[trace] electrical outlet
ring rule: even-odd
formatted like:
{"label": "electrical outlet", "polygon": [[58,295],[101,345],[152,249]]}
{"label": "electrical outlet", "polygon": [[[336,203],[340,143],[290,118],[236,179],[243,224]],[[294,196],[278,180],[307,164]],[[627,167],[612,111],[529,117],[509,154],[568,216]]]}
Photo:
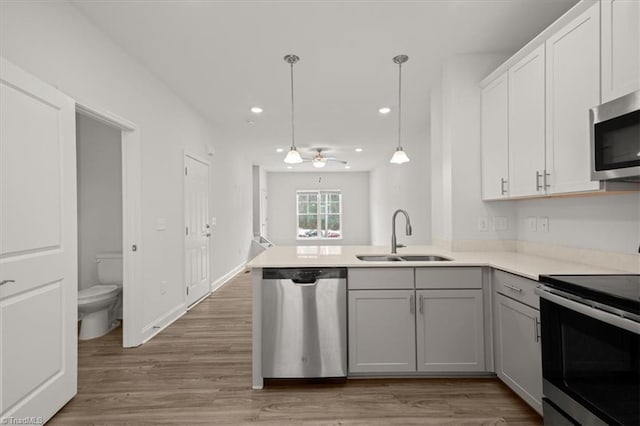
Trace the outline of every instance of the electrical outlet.
{"label": "electrical outlet", "polygon": [[482,232],[487,232],[488,230],[488,218],[486,217],[478,217],[478,230]]}
{"label": "electrical outlet", "polygon": [[540,232],[549,232],[549,221],[548,217],[539,217],[538,220],[538,227],[540,230]]}
{"label": "electrical outlet", "polygon": [[527,226],[527,230],[530,232],[537,232],[537,218],[535,217],[527,217],[526,220]]}
{"label": "electrical outlet", "polygon": [[507,217],[501,216],[495,216],[493,219],[494,230],[499,231],[503,231],[508,229],[508,224]]}

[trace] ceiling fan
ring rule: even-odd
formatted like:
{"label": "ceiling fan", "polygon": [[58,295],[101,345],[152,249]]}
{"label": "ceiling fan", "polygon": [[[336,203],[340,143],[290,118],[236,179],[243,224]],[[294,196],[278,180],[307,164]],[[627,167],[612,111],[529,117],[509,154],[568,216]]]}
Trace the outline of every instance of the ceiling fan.
{"label": "ceiling fan", "polygon": [[306,162],[311,162],[315,168],[322,168],[326,166],[328,162],[335,162],[340,163],[346,165],[348,161],[340,160],[334,157],[328,157],[322,154],[323,149],[317,148],[313,157],[311,158],[304,158],[303,161]]}

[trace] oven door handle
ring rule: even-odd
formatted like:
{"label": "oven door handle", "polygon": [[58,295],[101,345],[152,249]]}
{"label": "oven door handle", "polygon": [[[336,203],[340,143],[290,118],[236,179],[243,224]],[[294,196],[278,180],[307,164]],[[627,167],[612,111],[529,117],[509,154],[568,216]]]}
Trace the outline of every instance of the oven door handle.
{"label": "oven door handle", "polygon": [[569,309],[606,323],[626,330],[636,334],[640,334],[640,323],[634,321],[581,303],[566,298],[552,293],[542,287],[535,288],[535,293],[544,299]]}

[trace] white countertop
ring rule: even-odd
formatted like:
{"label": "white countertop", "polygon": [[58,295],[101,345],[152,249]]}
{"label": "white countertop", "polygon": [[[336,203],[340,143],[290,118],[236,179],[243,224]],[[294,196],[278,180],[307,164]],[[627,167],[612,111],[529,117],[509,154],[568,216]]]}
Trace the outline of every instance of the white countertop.
{"label": "white countertop", "polygon": [[411,262],[361,261],[355,255],[386,255],[390,253],[389,247],[379,246],[275,246],[268,249],[249,262],[247,266],[251,268],[317,267],[417,267],[470,266],[487,266],[526,277],[534,280],[538,280],[539,275],[552,274],[620,274],[629,273],[620,270],[596,267],[584,264],[569,262],[514,252],[452,252],[433,246],[412,246],[398,249],[397,255],[419,254],[426,255],[436,255],[452,259],[451,261]]}

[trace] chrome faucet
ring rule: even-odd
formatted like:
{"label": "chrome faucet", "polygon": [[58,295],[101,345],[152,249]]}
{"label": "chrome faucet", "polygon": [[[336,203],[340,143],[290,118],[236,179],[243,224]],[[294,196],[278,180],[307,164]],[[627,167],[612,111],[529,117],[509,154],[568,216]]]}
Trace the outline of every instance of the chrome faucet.
{"label": "chrome faucet", "polygon": [[406,221],[406,235],[409,236],[412,234],[412,228],[410,223],[410,219],[408,214],[405,210],[399,209],[394,212],[392,219],[392,232],[391,249],[391,253],[396,254],[398,247],[406,247],[401,244],[397,244],[396,239],[396,227],[395,225],[396,221],[396,217],[398,213],[402,213],[405,217]]}

